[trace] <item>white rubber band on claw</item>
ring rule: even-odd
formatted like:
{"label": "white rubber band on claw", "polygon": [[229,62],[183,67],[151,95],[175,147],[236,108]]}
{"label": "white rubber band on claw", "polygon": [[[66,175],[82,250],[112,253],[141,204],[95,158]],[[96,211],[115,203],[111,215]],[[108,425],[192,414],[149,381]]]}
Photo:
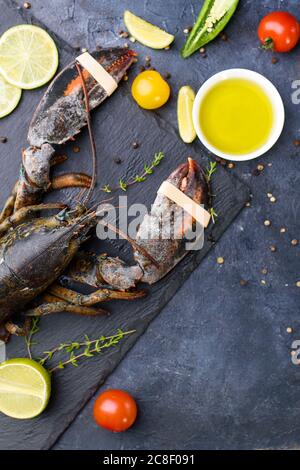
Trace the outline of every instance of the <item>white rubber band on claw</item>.
{"label": "white rubber band on claw", "polygon": [[172,184],[168,181],[164,181],[158,190],[158,193],[163,195],[167,197],[181,207],[196,220],[205,228],[208,226],[211,216],[209,212],[205,210],[202,206],[198,204],[182,192]]}
{"label": "white rubber band on claw", "polygon": [[115,91],[118,86],[117,82],[113,79],[111,75],[93,58],[89,52],[85,52],[76,58],[76,59],[93,77],[103,88],[109,96]]}

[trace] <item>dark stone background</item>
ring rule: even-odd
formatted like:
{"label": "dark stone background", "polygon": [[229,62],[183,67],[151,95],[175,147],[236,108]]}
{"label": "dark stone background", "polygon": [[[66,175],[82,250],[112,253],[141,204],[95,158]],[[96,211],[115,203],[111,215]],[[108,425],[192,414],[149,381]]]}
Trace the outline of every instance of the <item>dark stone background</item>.
{"label": "dark stone background", "polygon": [[[138,422],[130,431],[120,434],[111,434],[97,427],[92,420],[93,399],[57,443],[54,449],[153,449],[252,448],[295,448],[299,447],[300,413],[299,401],[300,370],[290,361],[291,341],[300,339],[299,290],[295,282],[300,279],[299,246],[291,246],[291,239],[300,238],[299,227],[300,206],[299,191],[300,155],[292,140],[299,138],[299,108],[291,102],[291,82],[300,78],[299,46],[293,53],[279,56],[277,64],[272,64],[272,54],[258,50],[256,30],[259,19],[273,9],[286,9],[300,16],[299,2],[295,0],[241,0],[239,8],[227,29],[229,40],[225,42],[218,39],[207,47],[207,58],[202,58],[198,53],[184,62],[178,55],[184,40],[183,29],[192,24],[196,17],[201,3],[197,0],[142,0],[138,1],[76,0],[32,0],[32,13],[72,45],[92,48],[97,44],[119,44],[118,32],[123,29],[122,12],[127,8],[176,34],[176,42],[170,51],[155,52],[135,44],[134,48],[140,52],[140,63],[149,54],[152,58],[152,65],[163,73],[170,72],[173,97],[169,104],[158,113],[176,127],[176,95],[180,86],[190,83],[196,90],[206,78],[225,68],[246,67],[261,72],[275,83],[283,97],[287,113],[285,129],[278,143],[266,156],[254,161],[238,164],[232,171],[249,185],[253,194],[252,206],[244,211],[150,327],[102,388],[115,387],[127,389],[137,398],[140,410]],[[263,163],[265,168],[258,177],[253,173],[258,163]],[[216,263],[217,256],[223,256],[226,262],[221,266]],[[273,205],[267,196],[268,191],[278,199]],[[272,220],[271,227],[264,227],[264,219]],[[293,326],[294,333],[290,336],[285,329]],[[270,244],[278,247],[275,253],[270,251]],[[239,285],[242,278],[249,282],[246,286]],[[129,124],[124,115],[124,132]],[[268,270],[267,275],[260,272],[264,267]],[[287,232],[279,233],[283,225]]]}

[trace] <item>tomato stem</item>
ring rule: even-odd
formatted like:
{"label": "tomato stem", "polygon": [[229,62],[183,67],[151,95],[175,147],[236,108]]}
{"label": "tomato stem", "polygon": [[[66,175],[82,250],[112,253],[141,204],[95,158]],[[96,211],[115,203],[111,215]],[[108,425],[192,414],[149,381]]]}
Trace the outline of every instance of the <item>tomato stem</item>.
{"label": "tomato stem", "polygon": [[270,37],[269,37],[265,39],[264,42],[260,47],[261,49],[268,50],[274,50],[274,42],[272,38]]}

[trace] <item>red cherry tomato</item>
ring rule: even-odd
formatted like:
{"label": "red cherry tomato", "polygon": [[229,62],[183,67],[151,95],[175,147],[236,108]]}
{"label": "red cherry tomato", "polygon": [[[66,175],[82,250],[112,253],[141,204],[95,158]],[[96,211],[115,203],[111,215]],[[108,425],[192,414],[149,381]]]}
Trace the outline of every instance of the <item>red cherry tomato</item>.
{"label": "red cherry tomato", "polygon": [[135,400],[126,392],[122,390],[115,390],[111,389],[104,392],[96,399],[94,406],[94,419],[99,426],[114,432],[119,432],[124,431],[131,427],[136,420],[137,412],[137,406]]}
{"label": "red cherry tomato", "polygon": [[261,21],[258,28],[258,36],[265,49],[272,49],[277,52],[288,52],[296,46],[300,37],[300,25],[296,18],[288,12],[278,11],[266,15]]}

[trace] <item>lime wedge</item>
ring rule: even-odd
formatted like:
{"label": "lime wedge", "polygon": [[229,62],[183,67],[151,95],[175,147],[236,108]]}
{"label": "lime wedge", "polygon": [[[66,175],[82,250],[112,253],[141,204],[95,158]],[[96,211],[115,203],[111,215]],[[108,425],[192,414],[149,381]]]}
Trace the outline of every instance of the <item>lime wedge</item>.
{"label": "lime wedge", "polygon": [[178,122],[179,132],[180,136],[185,143],[191,143],[195,139],[196,135],[193,123],[192,114],[193,105],[195,97],[195,94],[193,90],[190,86],[184,86],[179,89],[177,108]]}
{"label": "lime wedge", "polygon": [[9,84],[4,78],[0,76],[0,118],[4,117],[11,113],[17,106],[20,100],[22,92],[20,88],[14,86]]}
{"label": "lime wedge", "polygon": [[137,40],[142,44],[151,48],[156,49],[162,49],[167,47],[174,41],[174,36],[159,28],[146,21],[127,10],[124,13],[124,22],[130,34]]}
{"label": "lime wedge", "polygon": [[29,25],[18,25],[7,30],[2,36],[0,40],[0,72],[9,83],[23,89],[32,89],[37,88],[47,83],[54,75],[58,66],[58,52],[54,42],[47,32],[37,26]]}
{"label": "lime wedge", "polygon": [[51,383],[49,373],[38,363],[30,359],[11,359],[0,364],[0,411],[10,417],[18,419],[29,419],[37,416],[44,411],[48,403],[51,391]]}

